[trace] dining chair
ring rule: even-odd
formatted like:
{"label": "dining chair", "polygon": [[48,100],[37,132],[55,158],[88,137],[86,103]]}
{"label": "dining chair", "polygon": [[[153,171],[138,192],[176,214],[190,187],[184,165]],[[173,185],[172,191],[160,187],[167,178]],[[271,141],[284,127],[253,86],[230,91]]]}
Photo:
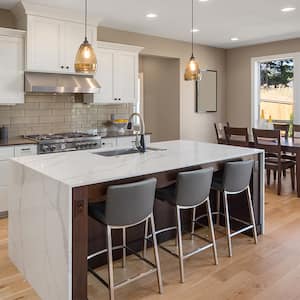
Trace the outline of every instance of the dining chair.
{"label": "dining chair", "polygon": [[293,124],[292,137],[294,141],[294,142],[299,143],[300,143],[300,125],[298,124]]}
{"label": "dining chair", "polygon": [[277,183],[278,183],[277,188],[277,194],[280,195],[281,193],[281,175],[284,170],[290,169],[291,175],[291,180],[293,191],[295,188],[295,161],[283,158],[283,155],[281,147],[281,139],[280,130],[273,130],[253,129],[253,134],[255,146],[257,148],[265,150],[266,155],[265,162],[265,167],[267,171],[267,184],[270,185],[270,172],[273,171],[278,174]]}
{"label": "dining chair", "polygon": [[283,138],[288,139],[289,135],[289,130],[290,126],[289,124],[275,123],[274,122],[273,126],[275,130],[280,130],[281,137],[285,137]]}
{"label": "dining chair", "polygon": [[249,139],[248,128],[242,128],[226,126],[224,128],[227,144],[235,146],[245,147],[249,147]]}
{"label": "dining chair", "polygon": [[229,122],[225,122],[227,123],[214,123],[215,130],[218,144],[227,144],[226,136],[224,128],[229,127]]}

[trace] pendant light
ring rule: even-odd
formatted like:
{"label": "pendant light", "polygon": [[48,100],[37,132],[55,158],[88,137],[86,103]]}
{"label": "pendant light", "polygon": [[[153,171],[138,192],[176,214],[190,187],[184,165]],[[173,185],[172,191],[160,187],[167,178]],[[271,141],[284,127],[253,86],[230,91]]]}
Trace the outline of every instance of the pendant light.
{"label": "pendant light", "polygon": [[192,31],[191,29],[192,35],[192,54],[188,63],[185,70],[184,79],[187,81],[192,81],[201,80],[201,73],[200,69],[199,64],[196,60],[194,56],[194,12],[194,0],[192,0]]}
{"label": "pendant light", "polygon": [[87,37],[87,0],[85,0],[85,38],[83,42],[80,46],[77,53],[75,60],[75,71],[79,73],[95,73],[97,68],[97,59],[94,51],[92,45],[88,42]]}

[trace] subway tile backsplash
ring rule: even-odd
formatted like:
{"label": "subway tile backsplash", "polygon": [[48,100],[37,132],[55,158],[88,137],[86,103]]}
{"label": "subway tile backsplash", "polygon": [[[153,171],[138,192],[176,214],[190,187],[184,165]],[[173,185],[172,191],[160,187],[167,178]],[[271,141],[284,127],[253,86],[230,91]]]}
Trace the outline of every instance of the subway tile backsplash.
{"label": "subway tile backsplash", "polygon": [[115,114],[120,118],[128,118],[133,110],[133,104],[103,105],[76,103],[74,95],[48,95],[37,94],[33,95],[26,95],[25,104],[18,104],[14,106],[6,106],[0,105],[0,126],[4,125],[9,128],[9,136],[12,137],[23,135],[52,133],[74,131],[83,131],[94,128],[99,128],[108,120],[110,120],[111,114]]}

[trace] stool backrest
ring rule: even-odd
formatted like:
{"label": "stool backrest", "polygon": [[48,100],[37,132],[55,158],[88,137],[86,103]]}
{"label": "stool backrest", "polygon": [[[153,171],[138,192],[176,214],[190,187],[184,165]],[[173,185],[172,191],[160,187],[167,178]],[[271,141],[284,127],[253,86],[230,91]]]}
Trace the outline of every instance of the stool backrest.
{"label": "stool backrest", "polygon": [[182,172],[177,175],[176,204],[182,206],[194,206],[199,205],[206,200],[209,195],[210,191],[213,173],[212,167],[207,169],[203,169],[194,171],[186,172]]}
{"label": "stool backrest", "polygon": [[225,132],[226,136],[227,143],[230,145],[245,147],[248,147],[249,145],[249,141],[248,128],[228,127],[224,127]]}
{"label": "stool backrest", "polygon": [[156,182],[157,182],[156,178],[152,178],[142,181],[128,184],[109,186],[107,192],[107,197],[105,211],[105,216],[107,224],[113,226],[120,226],[131,225],[136,224],[142,221],[153,212],[154,201],[155,197]]}
{"label": "stool backrest", "polygon": [[239,192],[245,190],[250,183],[252,173],[254,160],[250,160],[249,161],[245,161],[231,162],[225,164],[224,175],[223,173],[224,190],[228,192],[233,192],[231,193]]}

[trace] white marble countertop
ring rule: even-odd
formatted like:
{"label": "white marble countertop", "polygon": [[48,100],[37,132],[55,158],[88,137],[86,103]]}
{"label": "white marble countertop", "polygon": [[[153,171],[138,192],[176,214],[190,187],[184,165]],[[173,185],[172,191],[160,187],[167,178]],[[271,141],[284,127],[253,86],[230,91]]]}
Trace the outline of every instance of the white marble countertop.
{"label": "white marble countertop", "polygon": [[171,170],[238,158],[255,154],[262,152],[262,150],[236,147],[192,141],[177,140],[157,143],[152,143],[150,147],[166,149],[165,151],[149,151],[145,153],[141,153],[110,157],[106,157],[94,154],[94,152],[105,151],[109,149],[80,151],[15,158],[13,160],[44,175],[59,181],[71,187],[75,187],[105,182]]}

